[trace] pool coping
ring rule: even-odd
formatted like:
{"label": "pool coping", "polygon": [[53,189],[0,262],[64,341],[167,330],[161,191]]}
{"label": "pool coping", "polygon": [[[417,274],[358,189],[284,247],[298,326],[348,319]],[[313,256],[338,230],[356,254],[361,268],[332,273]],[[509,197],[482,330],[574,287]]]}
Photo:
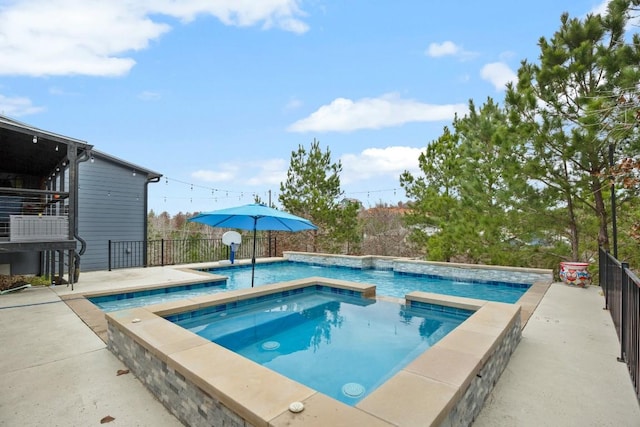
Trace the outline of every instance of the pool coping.
{"label": "pool coping", "polygon": [[[166,320],[164,316],[230,301],[313,284],[320,284],[364,291],[367,297],[375,297],[375,286],[324,278],[307,278],[289,282],[233,291],[106,314],[110,349],[125,361],[134,372],[144,381],[145,374],[135,358],[129,360],[114,343],[132,339],[144,352],[145,358],[156,358],[168,370],[184,380],[251,425],[332,425],[337,423],[351,425],[440,425],[458,410],[457,405],[467,397],[480,372],[488,366],[493,355],[507,336],[511,337],[509,354],[518,343],[521,329],[521,305],[486,301],[421,292],[407,293],[406,300],[476,311],[466,321],[352,408],[246,359]],[[305,404],[305,410],[297,415],[289,411],[289,404],[298,400]],[[422,404],[416,403],[412,397],[418,396]],[[424,399],[429,399],[430,405],[424,405]]]}
{"label": "pool coping", "polygon": [[[77,291],[73,293],[61,294],[60,297],[104,342],[108,343],[106,319],[103,312],[97,306],[90,302],[87,298],[116,294],[148,290],[166,287],[171,287],[209,282],[219,280],[225,280],[227,276],[201,271],[202,268],[226,267],[230,265],[217,263],[202,263],[189,266],[182,266],[177,269],[203,276],[201,279],[186,279],[163,283],[122,287],[117,289],[94,291]],[[515,304],[521,305],[521,324],[523,329],[553,281],[535,281]],[[287,262],[282,257],[273,262],[268,259],[256,260],[261,263],[278,262]],[[378,295],[377,298],[385,298],[397,301],[402,299]],[[239,266],[248,265],[248,262],[238,262]],[[514,267],[503,267],[512,269]]]}

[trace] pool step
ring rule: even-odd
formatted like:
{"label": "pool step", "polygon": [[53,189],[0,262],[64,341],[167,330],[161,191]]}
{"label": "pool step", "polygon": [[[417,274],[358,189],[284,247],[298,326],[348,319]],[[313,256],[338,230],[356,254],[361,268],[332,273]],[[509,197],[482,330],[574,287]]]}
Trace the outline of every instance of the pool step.
{"label": "pool step", "polygon": [[324,320],[326,310],[334,310],[339,307],[339,303],[316,299],[315,301],[305,301],[303,308],[298,307],[297,311],[272,311],[250,312],[233,315],[213,322],[205,328],[197,332],[201,336],[230,349],[238,349],[255,342],[263,340],[275,334],[297,326],[305,322],[313,321],[320,322]]}

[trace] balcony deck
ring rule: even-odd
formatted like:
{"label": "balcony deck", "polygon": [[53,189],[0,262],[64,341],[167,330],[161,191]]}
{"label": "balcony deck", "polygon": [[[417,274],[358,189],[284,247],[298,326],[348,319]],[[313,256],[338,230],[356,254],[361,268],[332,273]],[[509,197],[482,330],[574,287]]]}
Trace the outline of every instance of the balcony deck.
{"label": "balcony deck", "polygon": [[69,210],[65,202],[68,198],[68,193],[59,191],[5,188],[0,187],[0,253],[60,250],[72,250],[76,248],[76,242],[70,233],[70,218],[68,214]]}
{"label": "balcony deck", "polygon": [[28,252],[33,251],[37,252],[41,251],[58,250],[70,250],[76,248],[76,240],[46,240],[46,236],[41,239],[43,240],[24,242],[13,242],[5,240],[0,240],[0,253],[23,252]]}

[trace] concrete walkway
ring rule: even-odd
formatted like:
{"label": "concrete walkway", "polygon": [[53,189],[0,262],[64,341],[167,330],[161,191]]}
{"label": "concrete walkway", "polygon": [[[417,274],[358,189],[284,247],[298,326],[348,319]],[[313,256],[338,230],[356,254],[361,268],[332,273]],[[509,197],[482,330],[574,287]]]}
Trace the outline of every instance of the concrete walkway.
{"label": "concrete walkway", "polygon": [[[117,375],[125,366],[107,350],[104,342],[59,298],[63,295],[160,283],[178,282],[202,277],[184,269],[158,267],[91,273],[83,272],[73,292],[70,287],[32,288],[0,296],[0,419],[0,426],[97,426],[104,417],[114,417],[107,425],[120,426],[181,426],[180,422],[167,411],[132,374]],[[629,427],[640,426],[640,407],[635,397],[625,365],[616,361],[619,350],[617,338],[608,312],[602,310],[604,300],[598,287],[580,289],[554,283],[549,289],[523,331],[523,338],[474,426],[604,426]]]}
{"label": "concrete walkway", "polygon": [[[100,425],[105,416],[115,419],[105,425],[122,426],[176,427],[183,425],[131,374],[118,375],[118,371],[128,369],[106,348],[105,344],[57,295],[71,293],[70,286],[57,286],[53,288],[41,287],[0,295],[0,426],[65,426],[83,426]],[[158,268],[111,272],[83,273],[80,282],[76,284],[75,293],[102,288],[168,282],[194,276],[172,269]]]}
{"label": "concrete walkway", "polygon": [[599,287],[594,286],[584,289],[571,287],[558,283],[551,286],[524,328],[522,339],[476,421],[473,427],[516,426],[520,427],[563,426],[591,426],[640,427],[640,406],[636,398],[626,365],[617,361],[620,349],[619,343],[609,312],[604,310],[604,298]]}

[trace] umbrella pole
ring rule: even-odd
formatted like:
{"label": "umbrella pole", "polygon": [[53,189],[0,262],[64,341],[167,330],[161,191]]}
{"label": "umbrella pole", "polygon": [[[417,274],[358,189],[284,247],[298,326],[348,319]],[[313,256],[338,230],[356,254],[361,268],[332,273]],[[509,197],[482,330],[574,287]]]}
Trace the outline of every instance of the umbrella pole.
{"label": "umbrella pole", "polygon": [[252,275],[251,286],[253,289],[254,285],[255,263],[256,243],[256,236],[257,222],[257,218],[254,219],[253,239],[253,243],[252,264]]}

